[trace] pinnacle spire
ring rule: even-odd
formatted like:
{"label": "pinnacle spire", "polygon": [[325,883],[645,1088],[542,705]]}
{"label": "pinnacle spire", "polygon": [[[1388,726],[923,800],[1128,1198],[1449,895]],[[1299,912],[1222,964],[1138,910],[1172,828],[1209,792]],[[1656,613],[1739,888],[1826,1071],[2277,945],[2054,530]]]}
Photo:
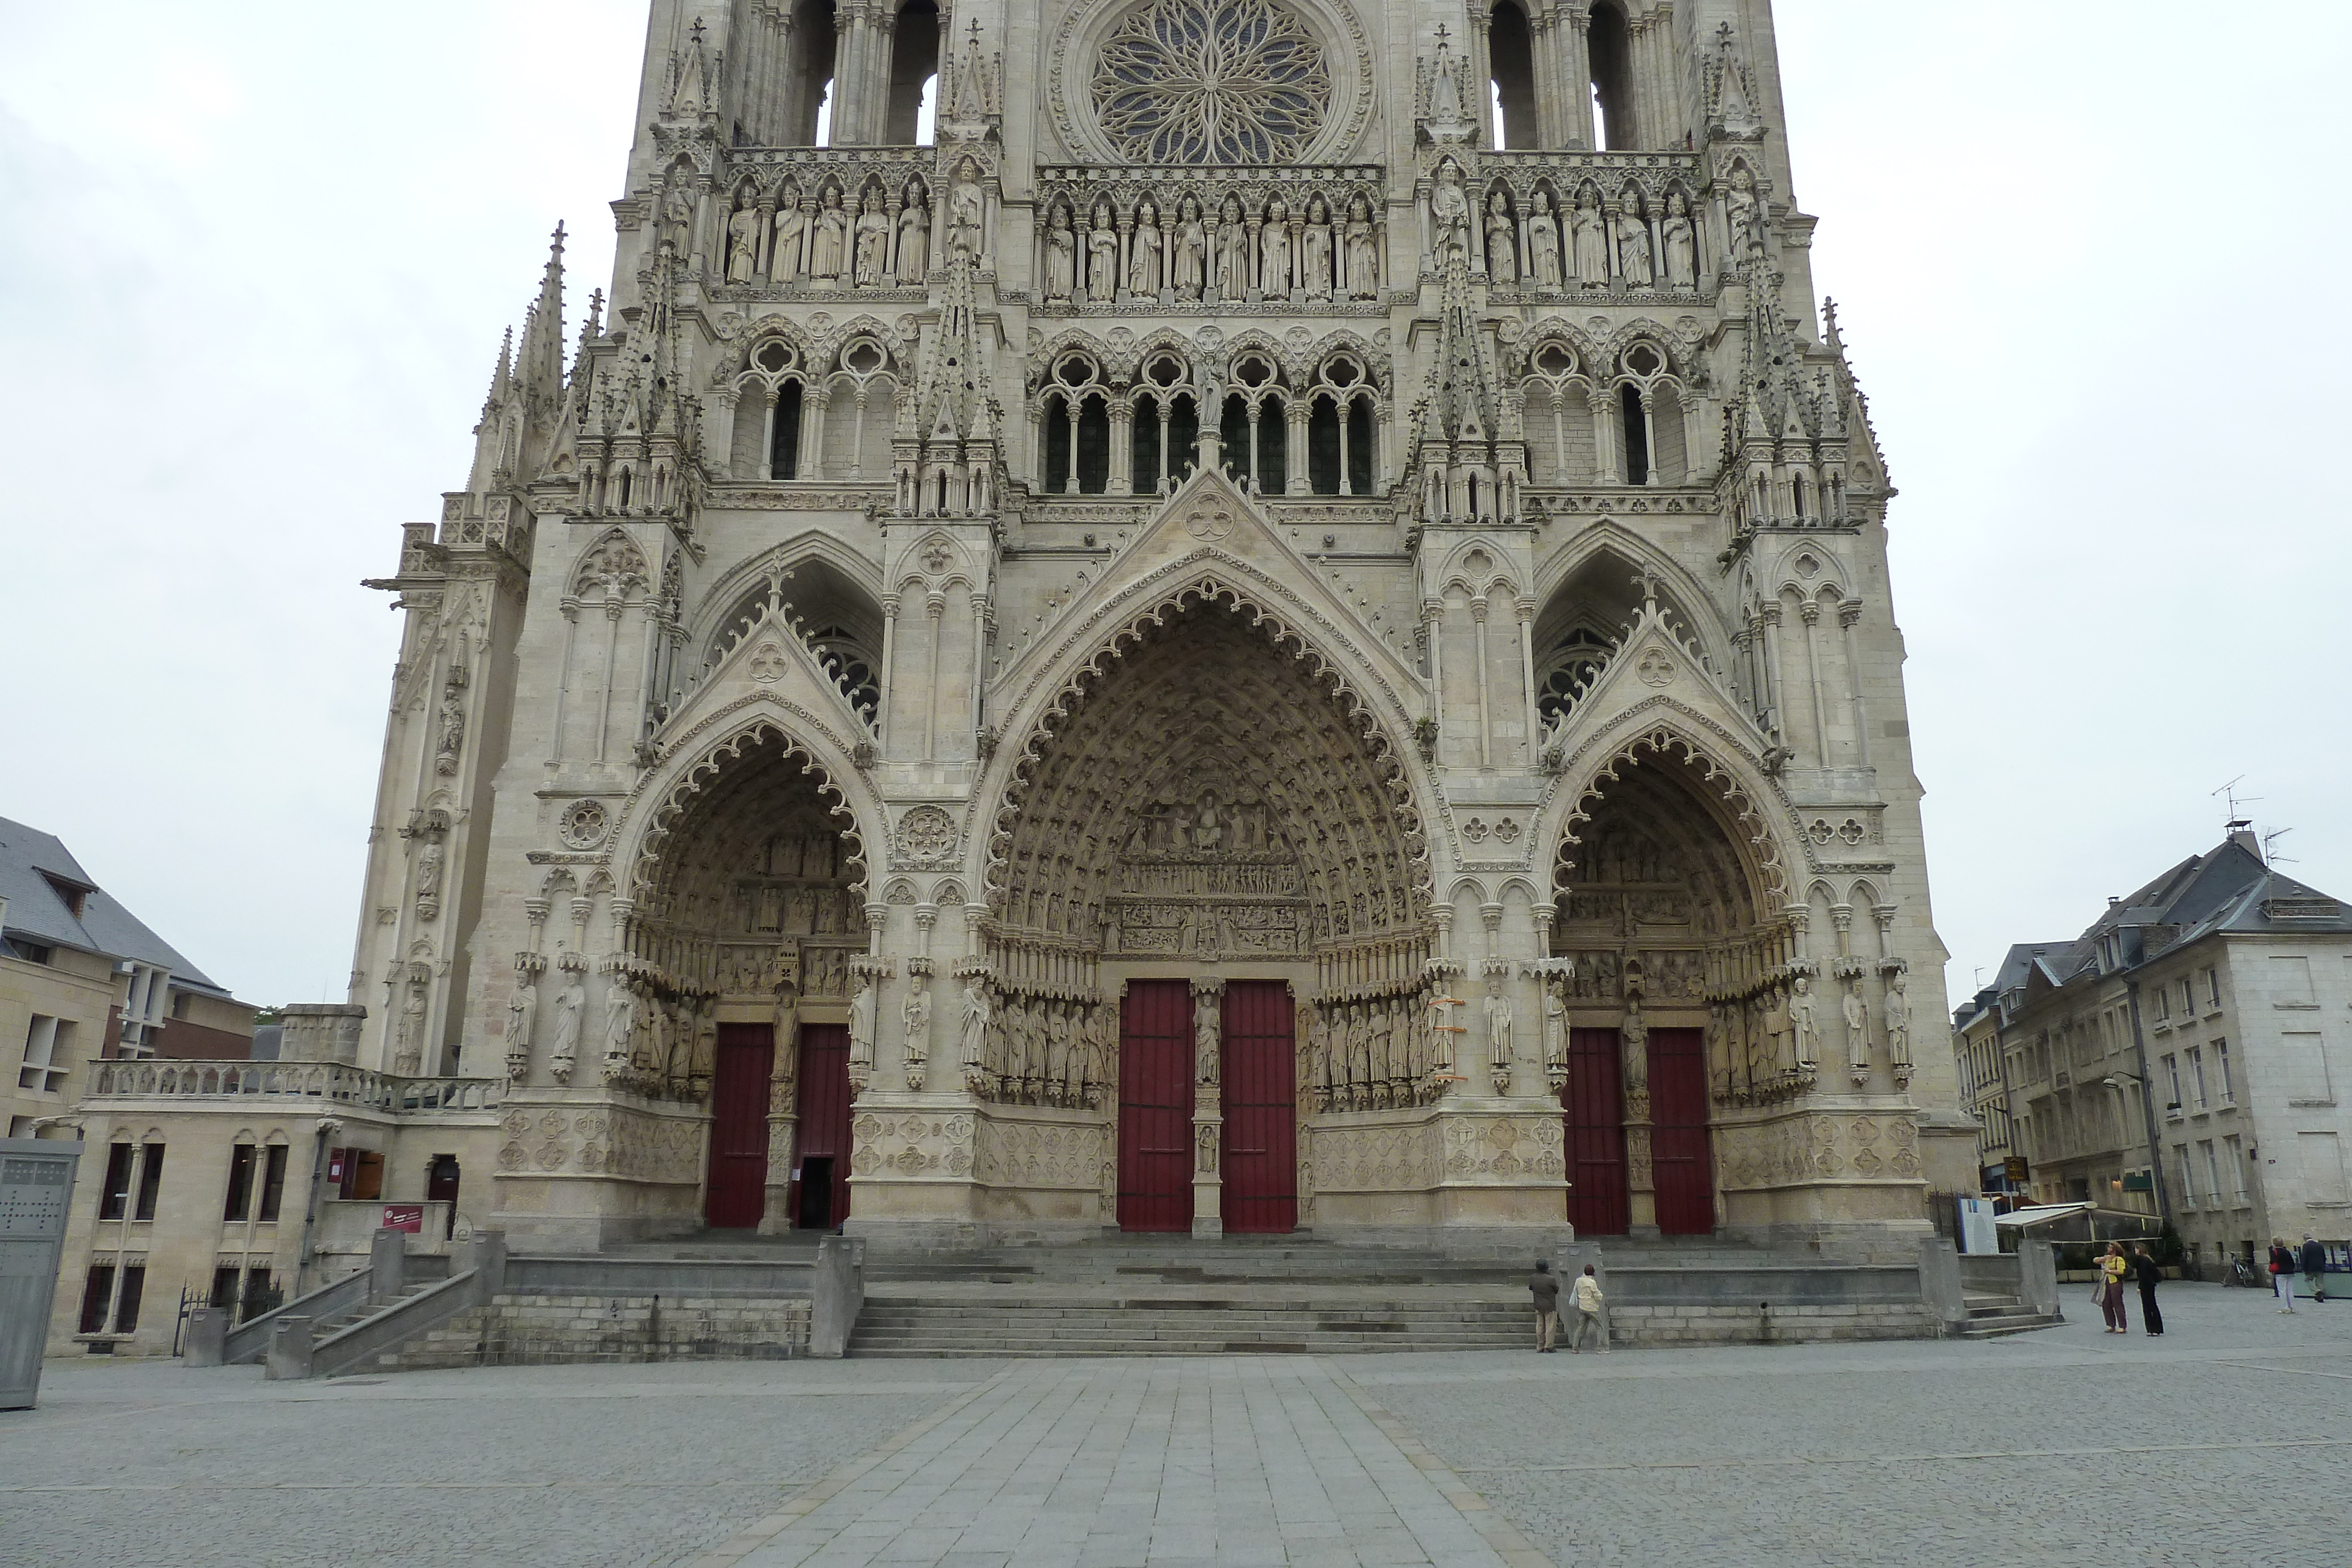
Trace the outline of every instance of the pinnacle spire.
{"label": "pinnacle spire", "polygon": [[538,297],[527,314],[521,349],[515,366],[515,374],[526,396],[550,409],[562,396],[563,378],[563,226],[560,222],[553,233]]}

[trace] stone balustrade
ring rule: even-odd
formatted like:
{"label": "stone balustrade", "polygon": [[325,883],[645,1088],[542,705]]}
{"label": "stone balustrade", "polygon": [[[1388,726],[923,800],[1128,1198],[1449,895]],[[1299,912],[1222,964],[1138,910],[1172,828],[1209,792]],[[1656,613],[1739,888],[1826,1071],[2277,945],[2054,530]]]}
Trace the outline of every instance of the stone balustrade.
{"label": "stone balustrade", "polygon": [[460,1077],[398,1077],[331,1062],[234,1062],[142,1060],[97,1062],[90,1098],[257,1096],[316,1100],[322,1103],[394,1112],[490,1110],[501,1103],[505,1080]]}

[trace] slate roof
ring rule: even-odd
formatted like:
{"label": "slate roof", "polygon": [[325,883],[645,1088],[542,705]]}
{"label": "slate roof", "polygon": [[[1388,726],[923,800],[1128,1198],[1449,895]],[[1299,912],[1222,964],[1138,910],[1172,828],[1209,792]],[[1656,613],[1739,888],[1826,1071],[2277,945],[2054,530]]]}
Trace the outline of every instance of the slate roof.
{"label": "slate roof", "polygon": [[[174,983],[185,988],[229,995],[96,883],[57,837],[0,817],[0,896],[6,899],[5,935],[79,949],[116,959],[132,959],[169,970]],[[73,890],[83,893],[82,913],[77,917],[68,898]]]}

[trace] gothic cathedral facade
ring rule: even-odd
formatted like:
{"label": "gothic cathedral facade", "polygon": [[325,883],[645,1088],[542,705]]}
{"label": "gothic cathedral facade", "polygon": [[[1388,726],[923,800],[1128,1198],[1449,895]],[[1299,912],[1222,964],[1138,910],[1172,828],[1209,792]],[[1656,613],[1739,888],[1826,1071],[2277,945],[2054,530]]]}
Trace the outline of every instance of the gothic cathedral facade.
{"label": "gothic cathedral facade", "polygon": [[612,284],[567,345],[560,234],[536,303],[494,378],[469,480],[401,542],[396,671],[343,1057],[390,1076],[503,1078],[493,1218],[520,1247],[579,1250],[705,1228],[835,1228],[935,1245],[1158,1229],[1478,1241],[1622,1234],[1909,1242],[1934,1191],[1972,1187],[1973,1138],[1936,1030],[1945,1008],[1884,541],[1890,483],[1835,329],[1810,291],[1810,218],[1794,205],[1768,0],[653,0]]}

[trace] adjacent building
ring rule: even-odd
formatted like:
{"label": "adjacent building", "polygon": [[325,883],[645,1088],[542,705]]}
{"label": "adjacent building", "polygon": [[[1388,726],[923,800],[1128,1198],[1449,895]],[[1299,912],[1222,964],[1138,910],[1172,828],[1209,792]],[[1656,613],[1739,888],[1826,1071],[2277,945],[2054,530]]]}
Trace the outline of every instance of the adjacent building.
{"label": "adjacent building", "polygon": [[2040,1201],[2084,1201],[2169,1218],[2197,1259],[2252,1255],[2271,1235],[2312,1233],[2340,1245],[2352,1232],[2352,907],[2270,868],[2252,832],[2235,825],[2226,840],[2117,900],[2075,939],[2011,946],[1994,980],[1954,1014],[1954,1048],[1963,1090],[1978,1120],[1985,1189],[2002,1192],[2014,1158],[2026,1162],[2022,1189]]}

